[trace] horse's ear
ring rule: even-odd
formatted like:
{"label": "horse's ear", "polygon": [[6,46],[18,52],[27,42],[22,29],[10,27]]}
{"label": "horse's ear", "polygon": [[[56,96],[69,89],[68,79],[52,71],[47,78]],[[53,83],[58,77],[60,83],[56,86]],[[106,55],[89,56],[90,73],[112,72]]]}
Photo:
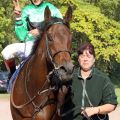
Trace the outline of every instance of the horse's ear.
{"label": "horse's ear", "polygon": [[51,20],[51,12],[48,6],[45,8],[44,17],[45,21],[47,21]]}
{"label": "horse's ear", "polygon": [[69,6],[64,18],[65,22],[68,23],[69,23],[72,18],[72,15],[73,11],[72,6]]}

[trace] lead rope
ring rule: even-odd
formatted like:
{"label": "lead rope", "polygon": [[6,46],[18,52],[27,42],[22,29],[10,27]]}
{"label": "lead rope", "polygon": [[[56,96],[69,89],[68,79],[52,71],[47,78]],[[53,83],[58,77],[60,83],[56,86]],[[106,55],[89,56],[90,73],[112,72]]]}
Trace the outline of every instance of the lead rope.
{"label": "lead rope", "polygon": [[[84,101],[85,97],[86,96],[89,103],[90,107],[93,107],[93,105],[90,100],[87,93],[86,88],[86,78],[83,83],[83,81],[80,82],[82,82],[83,90],[82,97],[83,95],[82,100],[82,106],[85,113],[85,117],[89,120],[94,120],[90,117],[88,117],[87,113],[85,111],[85,105]],[[105,114],[104,118],[99,118],[101,117],[97,114],[98,119],[101,120],[105,120],[106,119],[106,115]]]}
{"label": "lead rope", "polygon": [[84,116],[88,119],[86,120],[91,120],[91,119],[87,114],[85,110],[85,96],[86,96],[90,105],[91,105],[90,98],[89,100],[88,95],[85,94],[87,94],[86,89],[86,79],[85,79],[81,81],[82,83],[83,88],[82,95],[82,107],[81,108],[84,112]]}
{"label": "lead rope", "polygon": [[84,104],[85,96],[86,96],[89,103],[90,107],[93,107],[93,105],[90,100],[87,93],[86,88],[86,78],[83,83],[83,80],[82,83],[83,88],[82,99],[83,97],[82,102],[82,107],[85,107],[85,102]]}
{"label": "lead rope", "polygon": [[[84,99],[85,101],[85,96],[86,96],[91,107],[93,106],[88,96],[86,89],[86,80],[83,81],[85,82],[82,81],[83,90],[82,95],[82,108],[81,105],[73,108],[62,114],[59,115],[62,117],[63,117],[78,109],[80,109],[80,111],[84,110],[85,112],[85,104]],[[92,120],[91,117],[90,119],[86,113],[85,116],[88,120]]]}

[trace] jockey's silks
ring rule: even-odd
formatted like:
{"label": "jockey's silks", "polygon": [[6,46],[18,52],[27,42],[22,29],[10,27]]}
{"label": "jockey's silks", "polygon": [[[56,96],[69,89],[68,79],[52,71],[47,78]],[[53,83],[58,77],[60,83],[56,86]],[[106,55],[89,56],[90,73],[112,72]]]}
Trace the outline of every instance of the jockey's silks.
{"label": "jockey's silks", "polygon": [[44,2],[38,6],[36,6],[33,4],[31,4],[27,6],[22,10],[22,14],[21,18],[20,18],[16,20],[15,31],[17,36],[20,41],[31,41],[35,40],[35,37],[30,34],[29,31],[27,20],[28,18],[29,20],[29,21],[35,25],[34,28],[36,28],[40,23],[44,21],[44,12],[46,7],[48,6],[51,12],[51,16],[59,18],[63,18],[61,13],[60,12],[55,6],[50,3],[46,2]]}

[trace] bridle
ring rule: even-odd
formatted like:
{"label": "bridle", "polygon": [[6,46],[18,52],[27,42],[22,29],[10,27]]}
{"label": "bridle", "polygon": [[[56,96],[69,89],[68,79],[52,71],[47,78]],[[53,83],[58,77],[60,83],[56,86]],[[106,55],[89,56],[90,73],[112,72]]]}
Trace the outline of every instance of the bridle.
{"label": "bridle", "polygon": [[54,61],[55,56],[62,52],[67,52],[71,57],[71,52],[68,50],[62,50],[58,51],[52,55],[52,53],[49,47],[49,42],[48,44],[49,39],[48,41],[48,36],[46,36],[46,46],[48,58],[46,59],[48,59],[49,57],[50,61],[54,67],[54,69],[57,69],[57,67]]}
{"label": "bridle", "polygon": [[[62,66],[56,66],[56,64],[54,60],[55,56],[56,56],[61,53],[63,52],[64,54],[65,52],[69,54],[70,58],[71,56],[71,51],[66,49],[63,49],[58,51],[53,54],[52,53],[50,48],[49,47],[49,38],[47,33],[46,35],[46,43],[45,41],[46,45],[46,53],[47,51],[46,55],[46,59],[50,61],[49,62],[53,67],[52,69],[48,74],[47,76],[49,80],[50,78],[50,76],[53,75],[57,78],[51,80],[54,81],[55,85],[54,83],[54,86],[56,90],[56,92],[59,88],[60,87],[63,85],[62,80],[60,78],[58,71],[60,69],[64,66],[60,65]],[[65,25],[69,30],[69,27],[62,21],[57,21],[53,22],[50,22],[47,26],[46,32],[52,25],[59,24]],[[68,81],[67,83],[69,83]],[[50,80],[49,81],[50,83]]]}
{"label": "bridle", "polygon": [[[63,49],[65,50],[60,50],[53,54],[52,53],[49,47],[49,41],[48,43],[49,39],[47,34],[46,37],[46,46],[48,58],[49,58],[51,62],[54,67],[54,69],[58,69],[54,61],[55,56],[62,52],[67,52],[71,57],[71,51],[69,50]],[[52,25],[57,24],[62,24],[69,28],[66,24],[66,23],[63,22],[63,21],[60,21],[56,22],[52,22],[54,23],[50,22],[47,26],[47,30],[46,28],[47,31]]]}

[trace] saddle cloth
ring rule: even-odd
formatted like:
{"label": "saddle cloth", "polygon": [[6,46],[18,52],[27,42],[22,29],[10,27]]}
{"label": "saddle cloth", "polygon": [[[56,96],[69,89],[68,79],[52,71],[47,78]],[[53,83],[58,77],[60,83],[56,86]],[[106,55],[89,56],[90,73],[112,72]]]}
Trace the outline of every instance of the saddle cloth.
{"label": "saddle cloth", "polygon": [[10,79],[7,87],[7,92],[10,93],[12,92],[13,84],[15,81],[17,77],[18,76],[21,69],[24,65],[30,58],[29,56],[28,58],[21,62],[20,64]]}

